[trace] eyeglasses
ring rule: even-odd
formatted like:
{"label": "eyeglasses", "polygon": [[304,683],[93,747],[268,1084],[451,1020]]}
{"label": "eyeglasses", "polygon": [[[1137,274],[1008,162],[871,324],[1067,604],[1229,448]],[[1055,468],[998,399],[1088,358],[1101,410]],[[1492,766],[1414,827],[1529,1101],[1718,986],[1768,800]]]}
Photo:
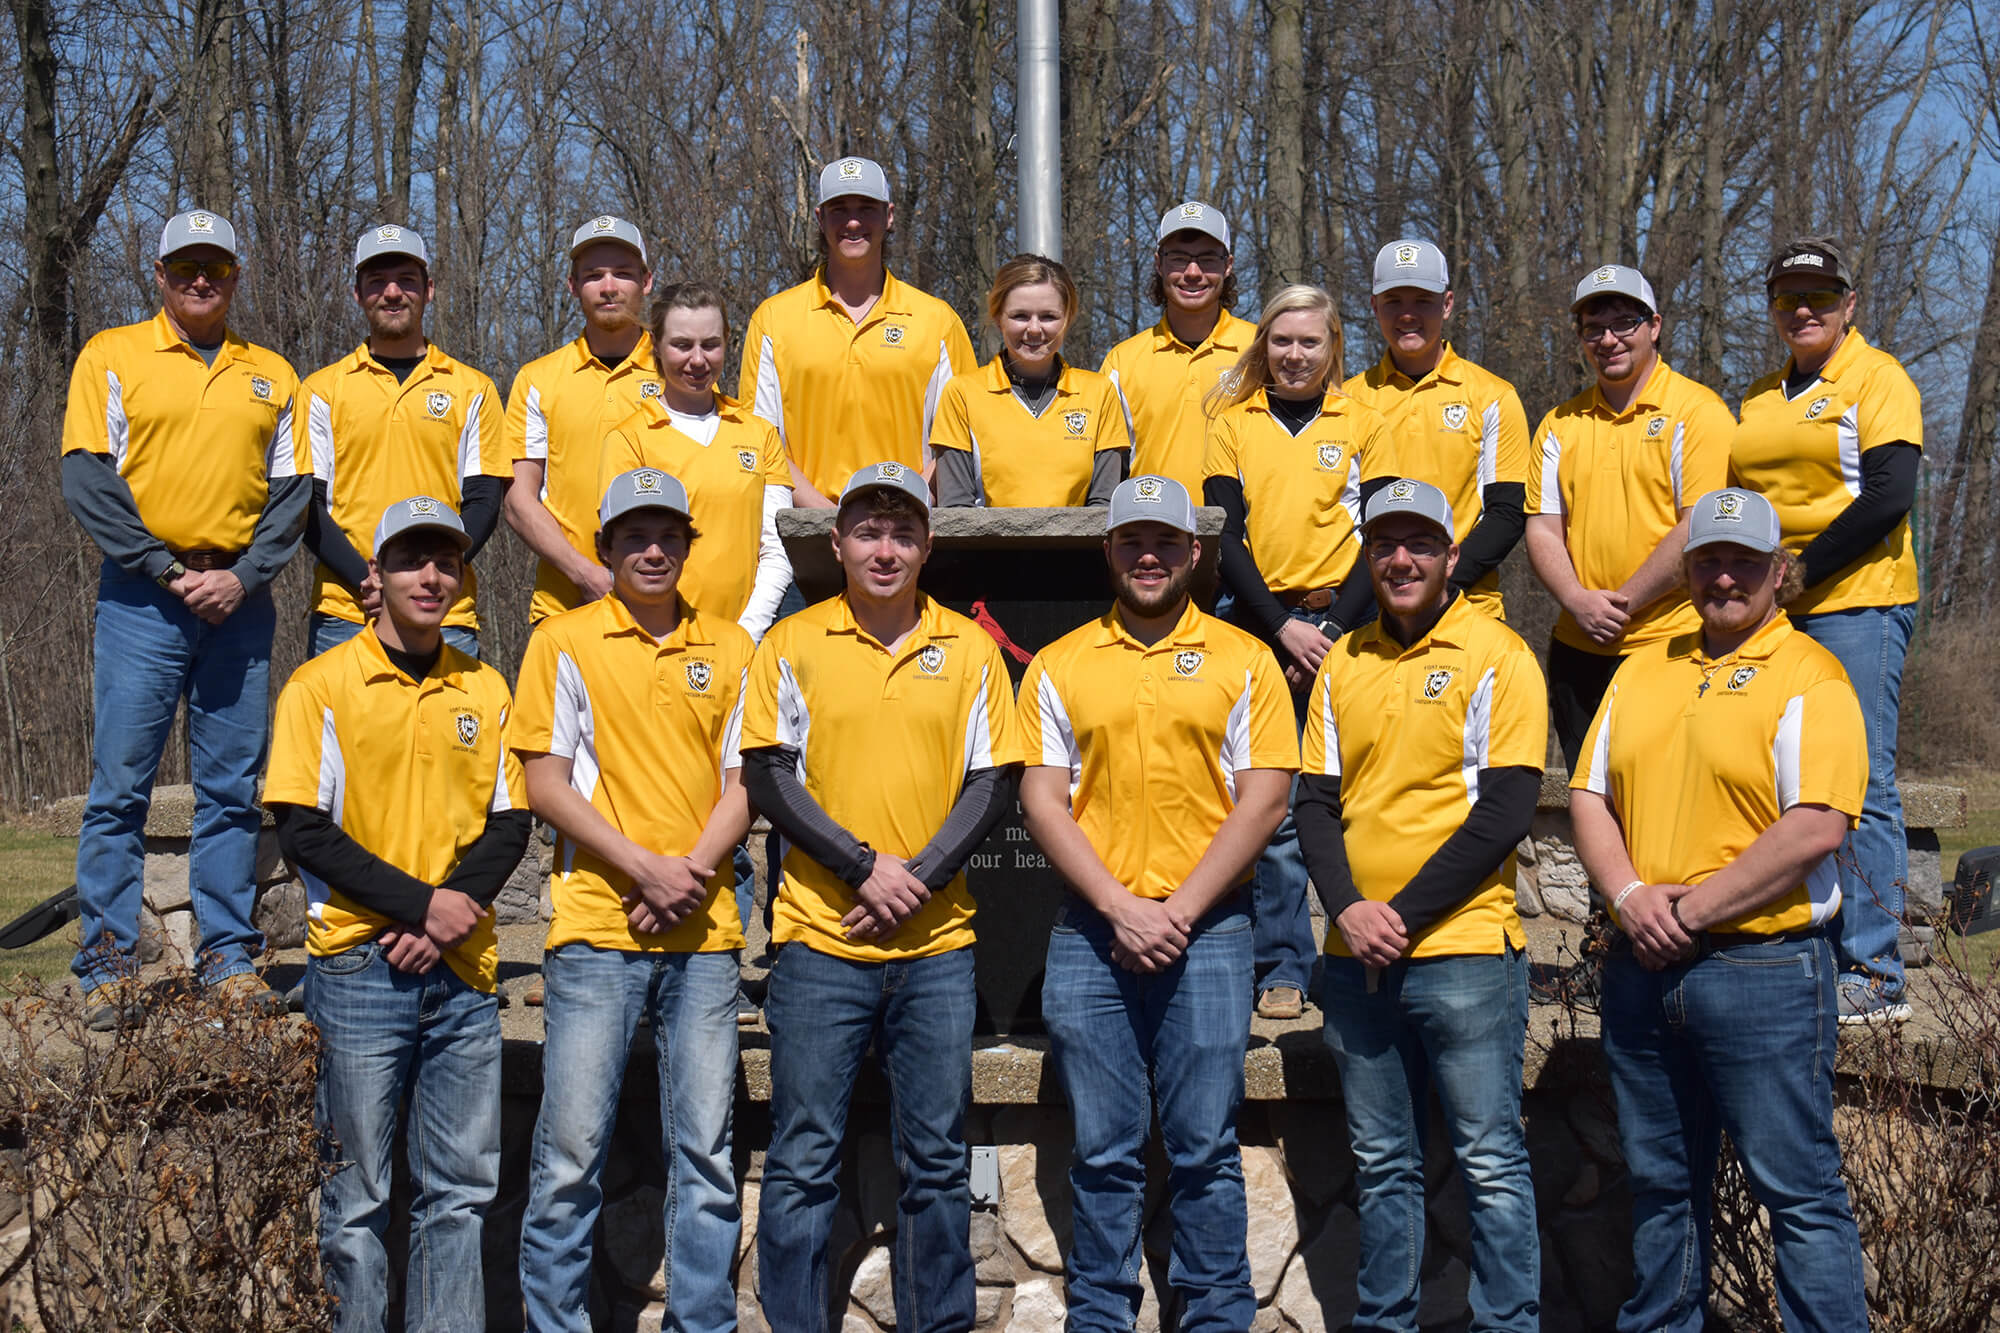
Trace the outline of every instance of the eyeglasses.
{"label": "eyeglasses", "polygon": [[1803,291],[1776,291],[1769,296],[1769,306],[1774,313],[1789,314],[1803,305],[1816,314],[1835,309],[1845,297],[1846,291],[1833,289],[1816,289]]}
{"label": "eyeglasses", "polygon": [[198,277],[205,276],[212,282],[222,282],[235,277],[239,271],[239,266],[235,261],[224,259],[211,261],[177,260],[163,261],[163,268],[168,277],[178,283],[192,283]]}
{"label": "eyeglasses", "polygon": [[1379,538],[1369,541],[1366,548],[1367,559],[1377,562],[1392,559],[1400,548],[1416,559],[1433,559],[1445,553],[1449,545],[1444,539],[1434,536],[1420,535],[1404,539]]}
{"label": "eyeglasses", "polygon": [[1602,322],[1584,321],[1578,324],[1578,336],[1584,343],[1596,343],[1607,332],[1620,339],[1628,338],[1643,324],[1647,322],[1647,317],[1629,314]]}
{"label": "eyeglasses", "polygon": [[1183,271],[1190,263],[1197,264],[1205,271],[1219,271],[1226,267],[1229,258],[1226,253],[1214,251],[1202,252],[1192,252],[1181,250],[1170,250],[1161,252],[1160,258],[1169,270],[1176,272]]}

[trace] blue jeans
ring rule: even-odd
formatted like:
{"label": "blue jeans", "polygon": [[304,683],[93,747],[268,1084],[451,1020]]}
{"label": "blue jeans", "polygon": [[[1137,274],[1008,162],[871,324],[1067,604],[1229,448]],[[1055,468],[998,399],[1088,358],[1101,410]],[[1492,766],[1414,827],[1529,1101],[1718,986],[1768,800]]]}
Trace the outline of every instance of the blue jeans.
{"label": "blue jeans", "polygon": [[1796,617],[1795,625],[1833,653],[1845,669],[1859,699],[1866,733],[1869,775],[1861,818],[1838,852],[1842,902],[1835,943],[1841,970],[1871,975],[1889,998],[1901,998],[1906,984],[1899,945],[1908,876],[1908,847],[1896,770],[1900,690],[1904,661],[1916,617],[1914,604],[1891,607],[1864,608]]}
{"label": "blue jeans", "polygon": [[190,766],[195,799],[189,859],[190,891],[200,938],[195,966],[207,986],[252,969],[264,940],[252,923],[260,816],[254,795],[268,740],[269,665],[275,618],[269,587],[252,594],[219,626],[200,621],[176,596],[106,560],[102,567],[95,618],[93,774],[78,841],[76,873],[80,909],[79,948],[71,967],[85,991],[136,968],[143,881],[143,830],[160,761],[180,702],[187,699]]}
{"label": "blue jeans", "polygon": [[500,1152],[500,1032],[496,995],[473,990],[441,962],[424,976],[393,969],[380,946],[371,941],[332,957],[309,959],[305,1008],[322,1041],[316,1116],[327,1161],[340,1163],[321,1189],[320,1245],[326,1287],[338,1300],[336,1333],[375,1333],[385,1327],[389,1269],[383,1238],[389,1224],[393,1155],[403,1100],[408,1099],[407,1149],[414,1193],[405,1292],[407,1333],[481,1332],[485,1327],[481,1248],[482,1215],[495,1196]]}
{"label": "blue jeans", "polygon": [[1244,1065],[1251,1013],[1252,929],[1240,892],[1203,917],[1180,960],[1157,974],[1132,973],[1111,960],[1112,928],[1095,910],[1071,896],[1049,938],[1042,1003],[1058,1077],[1074,1117],[1075,1143],[1070,1172],[1075,1228],[1067,1266],[1069,1333],[1132,1328],[1140,1307],[1145,1147],[1155,1102],[1167,1160],[1172,1242],[1168,1279],[1182,1300],[1179,1328],[1185,1333],[1247,1330],[1257,1311],[1247,1254],[1247,1212],[1236,1123],[1244,1092]]}
{"label": "blue jeans", "polygon": [[732,851],[732,867],[735,883],[735,893],[740,919],[740,925],[747,942],[753,913],[755,909],[755,879],[754,866],[745,844],[738,844]]}
{"label": "blue jeans", "polygon": [[[317,612],[309,614],[307,658],[315,657],[356,637],[366,627],[362,624]],[[441,631],[445,643],[475,659],[480,658],[480,646],[477,632],[463,627],[446,625]]]}
{"label": "blue jeans", "polygon": [[1735,945],[1656,973],[1644,971],[1629,951],[1614,951],[1605,965],[1601,1008],[1602,1036],[1631,1183],[1636,1287],[1616,1326],[1627,1333],[1697,1333],[1704,1326],[1711,1239],[1710,1204],[1721,1131],[1728,1133],[1756,1200],[1768,1210],[1775,1249],[1778,1301],[1787,1333],[1851,1333],[1868,1328],[1859,1238],[1840,1173],[1840,1153],[1831,1118],[1837,1018],[1833,948],[1822,935],[1800,939]]}
{"label": "blue jeans", "polygon": [[828,1328],[828,1244],[838,1198],[837,1175],[850,1102],[862,1058],[872,1043],[889,1082],[892,1143],[901,1178],[891,1272],[898,1329],[917,1333],[970,1330],[976,1319],[974,1269],[970,1251],[969,1157],[963,1129],[971,1094],[971,1038],[976,1004],[972,950],[965,948],[900,962],[875,964],[847,961],[793,942],[781,948],[771,970],[765,1011],[771,1035],[771,1140],[763,1176],[757,1242],[763,1312],[775,1333],[804,1333]]}
{"label": "blue jeans", "polygon": [[1526,955],[1510,948],[1506,953],[1405,960],[1381,971],[1371,990],[1364,965],[1352,958],[1327,957],[1323,980],[1324,1036],[1339,1069],[1349,1133],[1357,1161],[1360,1235],[1356,1327],[1416,1333],[1420,1270],[1425,1241],[1425,1139],[1430,1085],[1436,1086],[1468,1201],[1472,1252],[1471,1304],[1473,1330],[1535,1330],[1540,1327],[1538,1226],[1533,1184],[1519,1111],[1528,1007]]}
{"label": "blue jeans", "polygon": [[529,1188],[520,1244],[520,1274],[528,1328],[544,1333],[565,1330],[588,1333],[593,1231],[602,1206],[601,1179],[616,1119],[632,1041],[642,1016],[650,1020],[657,1054],[662,1152],[672,1184],[664,1202],[666,1310],[662,1327],[681,1333],[719,1333],[737,1326],[732,1270],[741,1221],[731,1159],[732,1120],[738,1053],[736,953],[644,953],[568,943],[546,954],[544,964],[546,1038],[543,1059],[543,1099],[533,1138]]}
{"label": "blue jeans", "polygon": [[[1283,984],[1308,992],[1314,964],[1320,955],[1309,906],[1309,877],[1292,812],[1299,780],[1294,777],[1285,812],[1266,849],[1254,864],[1252,876],[1254,967],[1258,995]],[[1307,695],[1294,694],[1295,720],[1301,737]]]}

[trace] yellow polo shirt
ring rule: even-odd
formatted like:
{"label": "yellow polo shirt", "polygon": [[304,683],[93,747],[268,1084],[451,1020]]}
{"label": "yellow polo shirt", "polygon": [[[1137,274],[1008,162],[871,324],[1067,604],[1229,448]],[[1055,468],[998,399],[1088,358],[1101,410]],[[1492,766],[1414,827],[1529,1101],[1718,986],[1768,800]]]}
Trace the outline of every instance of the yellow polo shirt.
{"label": "yellow polo shirt", "polygon": [[1386,447],[1387,425],[1371,407],[1337,390],[1328,391],[1318,417],[1296,436],[1271,412],[1265,390],[1221,412],[1210,424],[1203,476],[1235,477],[1241,481],[1247,506],[1246,524],[1249,549],[1268,587],[1282,594],[1336,587],[1350,574],[1358,548],[1361,480],[1374,449]]}
{"label": "yellow polo shirt", "polygon": [[[643,334],[632,352],[613,369],[593,356],[584,336],[523,366],[513,382],[507,407],[506,430],[509,460],[538,460],[546,467],[541,499],[574,549],[595,562],[594,540],[602,492],[596,487],[605,436],[647,401],[663,393],[650,334]],[[578,604],[579,591],[569,579],[546,561],[539,561],[530,614],[532,622]]]}
{"label": "yellow polo shirt", "polygon": [[899,461],[916,468],[926,464],[933,418],[944,387],[953,375],[973,368],[977,362],[961,319],[949,305],[888,273],[882,294],[858,324],[833,297],[820,270],[808,280],[766,299],[753,314],[743,343],[738,398],[779,429],[791,459],[816,489],[833,500],[855,470],[877,461]]}
{"label": "yellow polo shirt", "polygon": [[[1868,772],[1865,731],[1859,704],[1838,659],[1780,614],[1731,654],[1715,660],[1704,654],[1700,631],[1652,644],[1621,665],[1594,718],[1570,786],[1604,795],[1619,819],[1636,874],[1647,883],[1699,884],[1741,856],[1785,811],[1798,804],[1826,806],[1858,823]],[[1798,885],[1762,908],[1712,928],[1772,935],[1824,923],[1839,909],[1843,891],[1836,856],[1829,855]]]}
{"label": "yellow polo shirt", "polygon": [[[1395,897],[1462,824],[1479,797],[1479,770],[1511,767],[1542,769],[1549,725],[1545,682],[1533,652],[1513,631],[1457,595],[1426,636],[1405,649],[1377,622],[1341,637],[1324,660],[1314,682],[1303,737],[1302,771],[1340,779],[1344,846],[1355,886],[1365,899],[1385,902]],[[1514,896],[1515,862],[1512,852],[1451,913],[1415,936],[1410,957],[1502,953],[1507,944],[1526,947]],[[1351,956],[1339,930],[1330,923],[1324,948],[1328,954]]]}
{"label": "yellow polo shirt", "polygon": [[[678,856],[691,852],[720,797],[725,770],[740,767],[743,684],[754,647],[747,633],[731,621],[689,609],[665,640],[653,639],[615,594],[541,621],[531,636],[523,658],[511,745],[520,758],[550,753],[572,759],[571,783],[623,836],[661,855]],[[654,952],[709,952],[741,948],[743,941],[731,867],[723,857],[702,907],[664,934],[640,933],[630,925],[622,899],[633,890],[631,880],[599,857],[559,835],[551,875],[553,909],[546,948],[577,942],[596,948]]]}
{"label": "yellow polo shirt", "polygon": [[[1795,554],[1812,541],[1861,494],[1862,456],[1871,449],[1898,442],[1922,448],[1923,424],[1920,394],[1895,357],[1867,343],[1858,330],[1850,328],[1813,385],[1790,399],[1783,388],[1793,364],[1752,384],[1742,403],[1742,424],[1735,434],[1730,458],[1731,472],[1741,485],[1765,494],[1779,515],[1783,544]],[[1870,553],[1808,591],[1786,608],[1794,615],[1915,603],[1919,594],[1918,568],[1907,514]]]}
{"label": "yellow polo shirt", "polygon": [[1191,601],[1173,631],[1149,647],[1129,635],[1115,608],[1038,652],[1022,681],[1019,699],[1023,729],[1037,765],[1064,768],[1070,774],[1071,812],[1107,870],[1135,895],[1161,900],[1182,886],[1235,806],[1236,773],[1251,769],[1297,771],[1299,756],[1290,691],[1270,650],[1256,638],[1199,610]]}
{"label": "yellow polo shirt", "polygon": [[[1611,410],[1596,383],[1543,417],[1529,452],[1537,464],[1527,489],[1525,513],[1562,516],[1565,544],[1579,581],[1585,588],[1614,590],[1636,571],[1697,497],[1726,484],[1735,419],[1714,391],[1674,371],[1662,359],[1622,413]],[[1571,648],[1614,656],[1696,628],[1700,622],[1684,591],[1676,589],[1632,616],[1622,637],[1610,645],[1594,644],[1566,610],[1558,618],[1553,635]]]}
{"label": "yellow polo shirt", "polygon": [[[1483,515],[1483,488],[1500,483],[1527,483],[1529,435],[1520,398],[1511,383],[1457,354],[1447,342],[1435,369],[1420,382],[1401,374],[1389,355],[1345,383],[1347,393],[1376,410],[1388,424],[1383,448],[1365,454],[1363,481],[1409,477],[1440,488],[1452,508],[1456,541],[1462,543]],[[1505,620],[1496,567],[1463,592],[1473,608]]]}
{"label": "yellow polo shirt", "polygon": [[1196,348],[1179,340],[1164,316],[1159,323],[1118,343],[1105,358],[1100,370],[1112,381],[1122,400],[1134,446],[1131,475],[1155,474],[1181,482],[1197,500],[1201,494],[1205,442],[1209,420],[1202,401],[1227,376],[1255,336],[1256,324],[1223,310],[1208,338]]}
{"label": "yellow polo shirt", "polygon": [[[742,749],[786,746],[798,751],[805,790],[835,822],[877,851],[908,860],[922,849],[943,825],[970,771],[1025,762],[1028,753],[1019,730],[1004,659],[995,641],[975,623],[923,595],[918,625],[894,654],[857,625],[843,593],[780,622],[766,635],[752,663],[745,704]],[[858,902],[843,880],[796,849],[788,848],[782,862],[782,882],[774,913],[774,938],[781,944],[797,941],[826,954],[861,962],[883,962],[937,954],[972,943],[975,905],[961,872],[883,941],[848,940],[838,923]]]}
{"label": "yellow polo shirt", "polygon": [[1030,413],[1015,394],[1003,362],[998,356],[983,367],[954,377],[945,387],[931,431],[930,448],[971,453],[987,507],[1079,507],[1086,503],[1096,453],[1129,450],[1123,411],[1111,380],[1096,372],[1065,364],[1058,378],[1055,397],[1039,416]]}
{"label": "yellow polo shirt", "polygon": [[[333,521],[360,555],[372,559],[374,532],[386,507],[414,495],[430,495],[458,502],[463,480],[481,476],[512,479],[511,460],[502,444],[503,405],[492,379],[430,345],[423,360],[403,382],[373,358],[365,343],[348,356],[311,374],[303,384],[291,426],[311,455],[313,476],[325,485]],[[356,624],[365,621],[358,600],[324,563],[314,569],[313,610]],[[476,629],[476,576],[468,565],[461,597],[448,613],[445,624]]]}
{"label": "yellow polo shirt", "polygon": [[699,538],[692,548],[678,587],[683,598],[707,612],[734,621],[741,619],[754,588],[761,542],[766,487],[793,485],[777,430],[740,404],[718,393],[716,435],[707,445],[679,429],[663,398],[652,398],[612,429],[603,442],[597,489],[600,498],[617,474],[643,467],[665,471],[685,485]]}
{"label": "yellow polo shirt", "polygon": [[[303,664],[278,697],[264,801],[315,808],[331,816],[350,837],[379,858],[425,883],[440,885],[484,829],[491,812],[527,808],[521,764],[507,746],[509,691],[500,673],[446,645],[430,674],[415,682],[391,663],[376,633],[367,631]],[[309,953],[326,958],[368,941],[393,922],[349,900],[334,886],[307,871]],[[497,952],[493,921],[490,914],[443,958],[466,984],[490,993],[496,986]]]}
{"label": "yellow polo shirt", "polygon": [[163,311],[151,320],[102,331],[87,341],[71,374],[61,451],[106,454],[131,490],[142,524],[174,551],[210,548],[237,553],[247,549],[268,498],[270,480],[311,474],[312,458],[290,427],[298,378],[279,355],[228,332],[212,366],[174,332]]}

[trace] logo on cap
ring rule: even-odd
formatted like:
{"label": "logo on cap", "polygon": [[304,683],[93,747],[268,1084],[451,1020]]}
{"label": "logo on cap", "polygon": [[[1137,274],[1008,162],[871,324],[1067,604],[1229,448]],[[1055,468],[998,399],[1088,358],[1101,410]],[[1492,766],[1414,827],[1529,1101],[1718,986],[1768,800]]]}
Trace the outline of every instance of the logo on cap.
{"label": "logo on cap", "polygon": [[691,691],[704,694],[708,692],[712,678],[712,668],[710,662],[703,660],[689,660],[684,663],[684,670],[687,683]]}
{"label": "logo on cap", "polygon": [[1416,494],[1414,483],[1406,479],[1400,479],[1393,482],[1389,490],[1389,498],[1393,501],[1408,501],[1414,498]]}
{"label": "logo on cap", "polygon": [[434,419],[443,419],[449,411],[452,403],[451,396],[447,391],[433,391],[426,395],[426,408],[430,416]]}
{"label": "logo on cap", "polygon": [[1414,268],[1418,266],[1419,248],[1414,245],[1399,245],[1394,251],[1394,265],[1398,268]]}
{"label": "logo on cap", "polygon": [[1817,254],[1806,252],[1801,252],[1785,259],[1782,263],[1781,267],[1807,266],[1816,268],[1824,266],[1825,261],[1823,257]]}
{"label": "logo on cap", "polygon": [[610,215],[601,215],[592,219],[590,225],[592,233],[605,233],[614,231],[618,221]]}
{"label": "logo on cap", "polygon": [[260,376],[253,376],[249,382],[254,396],[260,400],[269,401],[272,393],[272,382],[267,378]]}
{"label": "logo on cap", "polygon": [[1727,683],[1727,688],[1731,690],[1740,690],[1749,684],[1762,668],[1753,665],[1739,666],[1731,675]]}
{"label": "logo on cap", "polygon": [[1151,477],[1143,477],[1137,480],[1134,491],[1134,500],[1139,502],[1158,503],[1163,499],[1163,485],[1159,478]]}
{"label": "logo on cap", "polygon": [[946,658],[946,650],[942,645],[931,643],[924,647],[917,655],[917,660],[920,671],[926,675],[937,676],[943,668]]}
{"label": "logo on cap", "polygon": [[1617,269],[1612,266],[1603,266],[1592,274],[1591,280],[1594,285],[1604,286],[1617,280]]}
{"label": "logo on cap", "polygon": [[1088,420],[1088,410],[1076,410],[1064,414],[1063,422],[1070,437],[1080,437],[1084,434]]}
{"label": "logo on cap", "polygon": [[439,508],[438,502],[430,497],[415,497],[408,502],[408,510],[411,517],[431,518],[437,515]]}
{"label": "logo on cap", "polygon": [[1646,438],[1656,438],[1661,435],[1667,424],[1668,418],[1662,414],[1649,419],[1646,429]]}
{"label": "logo on cap", "polygon": [[659,381],[647,380],[641,382],[639,388],[641,399],[647,399],[658,397],[663,393],[663,386]]}
{"label": "logo on cap", "polygon": [[744,450],[738,450],[736,455],[743,470],[747,472],[755,472],[756,455],[752,450]]}
{"label": "logo on cap", "polygon": [[1184,219],[1200,219],[1204,214],[1205,210],[1202,204],[1194,202],[1190,202],[1182,205],[1179,211],[1180,216]]}
{"label": "logo on cap", "polygon": [[214,217],[204,212],[196,212],[189,215],[187,221],[189,232],[197,234],[211,234],[214,229]]}
{"label": "logo on cap", "polygon": [[860,160],[849,158],[840,162],[838,166],[838,174],[841,179],[852,179],[859,178],[863,173],[863,166]]}
{"label": "logo on cap", "polygon": [[461,712],[457,714],[455,719],[456,733],[461,744],[469,748],[475,744],[480,730],[480,722],[477,716],[469,712]]}
{"label": "logo on cap", "polygon": [[1428,672],[1424,681],[1422,694],[1425,700],[1435,700],[1441,697],[1449,686],[1455,674],[1453,668],[1439,668]]}
{"label": "logo on cap", "polygon": [[886,462],[878,465],[878,475],[882,480],[891,481],[899,481],[903,478],[905,471],[905,465],[895,462]]}
{"label": "logo on cap", "polygon": [[662,482],[665,474],[657,471],[647,470],[636,473],[633,483],[634,492],[638,494],[660,494],[662,487]]}
{"label": "logo on cap", "polygon": [[1174,669],[1177,675],[1183,677],[1195,677],[1206,657],[1203,652],[1195,650],[1183,650],[1175,655],[1173,662]]}
{"label": "logo on cap", "polygon": [[1742,521],[1742,500],[1739,495],[1725,492],[1716,497],[1714,520],[1737,522]]}
{"label": "logo on cap", "polygon": [[1807,420],[1817,419],[1824,411],[1831,401],[1830,396],[1823,396],[1813,401],[1808,407],[1805,414]]}
{"label": "logo on cap", "polygon": [[1442,420],[1446,429],[1454,431],[1462,429],[1467,419],[1468,409],[1467,405],[1462,403],[1445,404],[1442,409]]}
{"label": "logo on cap", "polygon": [[1323,443],[1317,446],[1317,464],[1322,471],[1336,471],[1345,452],[1340,445],[1328,443]]}
{"label": "logo on cap", "polygon": [[400,227],[393,225],[383,225],[376,230],[375,239],[379,242],[394,242],[401,239],[402,233]]}
{"label": "logo on cap", "polygon": [[883,332],[884,344],[891,346],[897,346],[901,344],[904,338],[906,330],[902,325],[891,324],[885,326]]}

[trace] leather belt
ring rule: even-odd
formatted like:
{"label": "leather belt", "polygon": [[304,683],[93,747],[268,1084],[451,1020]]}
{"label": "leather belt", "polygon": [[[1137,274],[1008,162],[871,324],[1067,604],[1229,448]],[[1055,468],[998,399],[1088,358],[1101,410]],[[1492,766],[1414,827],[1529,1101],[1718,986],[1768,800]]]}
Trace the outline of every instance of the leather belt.
{"label": "leather belt", "polygon": [[186,550],[177,550],[173,552],[176,559],[189,571],[211,571],[231,568],[241,557],[242,552],[225,550],[218,548],[193,548]]}
{"label": "leather belt", "polygon": [[1300,592],[1278,592],[1274,594],[1278,600],[1287,610],[1300,609],[1319,611],[1327,609],[1331,605],[1336,591],[1330,587]]}

